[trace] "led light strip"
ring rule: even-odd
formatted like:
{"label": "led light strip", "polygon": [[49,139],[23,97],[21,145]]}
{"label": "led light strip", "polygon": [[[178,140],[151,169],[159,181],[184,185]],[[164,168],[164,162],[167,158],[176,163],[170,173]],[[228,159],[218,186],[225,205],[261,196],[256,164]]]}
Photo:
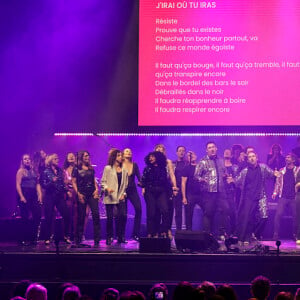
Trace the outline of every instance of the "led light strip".
{"label": "led light strip", "polygon": [[285,132],[285,133],[280,132],[276,133],[242,133],[200,133],[196,132],[194,133],[54,133],[54,136],[66,137],[79,136],[91,136],[110,137],[114,137],[118,136],[123,137],[137,136],[144,137],[159,136],[163,136],[190,137],[188,136],[193,137],[193,136],[198,137],[205,136],[209,137],[214,136],[214,137],[223,136],[259,136],[263,137],[272,136],[300,136],[300,133]]}
{"label": "led light strip", "polygon": [[93,136],[96,134],[90,133],[54,133],[54,136]]}

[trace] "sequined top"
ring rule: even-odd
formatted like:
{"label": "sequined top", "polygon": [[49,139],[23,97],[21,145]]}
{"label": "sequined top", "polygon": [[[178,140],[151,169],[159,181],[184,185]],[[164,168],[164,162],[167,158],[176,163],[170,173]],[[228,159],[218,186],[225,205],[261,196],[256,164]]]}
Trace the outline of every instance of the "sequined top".
{"label": "sequined top", "polygon": [[95,186],[95,172],[93,168],[90,168],[86,170],[84,169],[79,169],[78,167],[74,167],[72,174],[72,178],[76,178],[77,187],[79,192],[84,195],[89,196],[93,194],[96,189]]}
{"label": "sequined top", "polygon": [[210,158],[207,154],[197,165],[195,171],[195,179],[200,181],[201,185],[201,190],[208,192],[225,192],[224,185],[224,177],[226,173],[225,165],[223,159],[216,156],[217,157]]}
{"label": "sequined top", "polygon": [[[64,174],[62,169],[58,167],[56,167],[56,171],[57,173],[56,174],[52,168],[53,167],[48,167],[44,170],[41,182],[42,186],[46,191],[47,194],[58,194],[65,193],[67,189],[66,188],[64,181]],[[55,177],[57,177],[57,178],[54,182]]]}

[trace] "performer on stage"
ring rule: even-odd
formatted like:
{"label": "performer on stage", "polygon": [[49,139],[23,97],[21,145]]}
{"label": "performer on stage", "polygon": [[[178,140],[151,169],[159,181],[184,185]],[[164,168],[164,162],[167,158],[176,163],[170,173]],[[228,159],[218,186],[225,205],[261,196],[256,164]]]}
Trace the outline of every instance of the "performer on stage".
{"label": "performer on stage", "polygon": [[300,169],[298,169],[296,180],[295,190],[296,192],[296,228],[297,226],[296,241],[297,245],[300,245]]}
{"label": "performer on stage", "polygon": [[223,158],[219,158],[217,155],[217,148],[215,143],[210,141],[206,145],[206,149],[207,155],[201,159],[196,167],[195,172],[195,178],[200,182],[203,195],[203,202],[202,202],[204,214],[203,217],[203,230],[211,234],[213,230],[213,224],[216,211],[220,211],[220,232],[219,234],[221,239],[225,239],[225,227],[226,219],[228,215],[228,205],[226,199],[224,183],[224,179],[226,176],[226,171]]}
{"label": "performer on stage", "polygon": [[103,175],[101,181],[101,185],[102,189],[105,193],[104,202],[106,208],[107,218],[107,235],[106,244],[111,245],[113,238],[113,224],[114,208],[117,212],[116,219],[116,227],[117,239],[118,243],[126,243],[125,237],[125,233],[127,218],[127,203],[126,196],[127,198],[126,190],[128,186],[128,173],[126,169],[122,165],[122,152],[116,148],[109,152],[108,163],[104,168]]}
{"label": "performer on stage", "polygon": [[[169,183],[167,175],[167,163],[166,156],[162,153],[158,151],[154,151],[149,153],[145,158],[146,167],[143,172],[142,181],[141,181],[143,189],[142,190],[146,203],[147,213],[147,227],[148,237],[158,237],[160,232],[161,237],[167,237],[169,226],[168,202],[169,200],[168,196],[169,190]],[[162,220],[161,229],[160,226],[160,220]]]}
{"label": "performer on stage", "polygon": [[293,228],[294,232],[293,233],[296,237],[296,204],[295,195],[296,197],[295,188],[297,174],[299,170],[295,165],[296,161],[296,156],[290,152],[285,158],[286,164],[284,168],[280,169],[279,174],[280,176],[276,178],[275,188],[271,199],[276,199],[277,196],[279,196],[277,208],[274,223],[274,232],[273,239],[278,241],[279,236],[279,232],[280,222],[283,214],[286,207],[291,207],[292,214],[293,218]]}
{"label": "performer on stage", "polygon": [[271,150],[271,154],[270,152],[267,156],[267,164],[271,169],[275,170],[275,169],[279,170],[285,166],[285,159],[283,155],[282,154],[282,150],[280,145],[278,144],[273,144]]}
{"label": "performer on stage", "polygon": [[234,144],[233,146],[232,144],[231,151],[232,158],[231,160],[232,164],[237,165],[241,164],[240,163],[240,156],[243,151],[244,153],[244,149],[242,145],[240,144]]}
{"label": "performer on stage", "polygon": [[193,214],[196,203],[202,208],[202,202],[199,182],[194,178],[195,171],[197,158],[196,154],[192,151],[188,151],[187,156],[188,160],[188,165],[186,165],[182,172],[182,176],[181,189],[183,198],[182,202],[185,206],[186,218],[186,230],[192,230],[192,226]]}
{"label": "performer on stage", "polygon": [[173,220],[174,207],[173,202],[173,197],[177,195],[178,193],[178,189],[175,175],[173,165],[171,160],[167,158],[166,149],[164,145],[162,144],[157,144],[155,147],[154,151],[157,151],[162,153],[165,155],[167,164],[166,168],[168,179],[168,225],[168,236],[171,240],[173,238],[171,229]]}
{"label": "performer on stage", "polygon": [[226,200],[228,204],[229,210],[228,208],[229,226],[229,234],[231,235],[235,235],[236,230],[237,208],[235,200],[236,198],[236,189],[234,183],[227,183],[226,177],[236,177],[238,174],[238,167],[237,165],[232,163],[232,157],[231,150],[229,149],[225,149],[223,155],[226,172],[226,176],[224,179],[225,190]]}
{"label": "performer on stage", "polygon": [[[235,184],[240,187],[242,192],[238,212],[237,234],[240,242],[244,242],[248,243],[251,237],[255,239],[260,239],[268,217],[267,200],[265,190],[265,185],[267,178],[272,178],[275,176],[279,176],[279,172],[271,169],[266,165],[258,162],[257,154],[254,152],[249,152],[247,156],[249,166],[242,170],[240,174],[235,179]],[[232,178],[227,178],[230,183]]]}
{"label": "performer on stage", "polygon": [[46,157],[46,168],[44,171],[42,178],[42,185],[45,190],[45,199],[44,203],[45,207],[45,244],[48,245],[50,244],[51,227],[53,219],[54,207],[56,207],[60,213],[63,218],[64,222],[64,241],[68,244],[72,243],[69,238],[69,224],[70,218],[68,214],[65,197],[66,191],[67,191],[64,180],[64,174],[62,169],[58,166],[59,160],[57,154],[52,154]]}
{"label": "performer on stage", "polygon": [[135,181],[136,177],[138,181],[138,184],[140,184],[141,178],[139,168],[136,162],[133,162],[132,157],[132,153],[131,149],[127,148],[123,150],[123,167],[127,170],[128,174],[128,186],[126,191],[127,195],[127,199],[131,202],[134,208],[135,212],[134,224],[133,229],[132,238],[137,241],[139,241],[140,233],[141,222],[142,212],[141,202],[137,189]]}
{"label": "performer on stage", "polygon": [[77,212],[78,209],[77,204],[77,196],[74,190],[72,182],[72,173],[74,168],[76,164],[76,158],[74,153],[70,152],[68,152],[63,167],[64,170],[65,182],[67,189],[67,195],[66,200],[68,211],[68,213],[70,217],[71,222],[70,223],[70,231],[73,239],[74,237],[75,239],[75,233],[77,226],[78,213]]}
{"label": "performer on stage", "polygon": [[[183,201],[183,197],[181,189],[181,180],[184,168],[189,164],[187,160],[185,155],[186,153],[186,148],[183,146],[178,146],[176,150],[177,160],[173,161],[173,167],[175,175],[176,181],[176,185],[178,189],[178,191],[177,195],[173,197],[173,203],[175,210],[175,219],[176,229],[178,230],[182,230],[182,221]],[[185,210],[184,208],[184,212],[186,212]]]}
{"label": "performer on stage", "polygon": [[87,246],[82,243],[82,239],[84,228],[87,204],[90,208],[92,213],[94,240],[94,245],[95,247],[99,246],[100,238],[100,222],[98,200],[99,202],[99,195],[98,188],[95,177],[95,171],[91,163],[90,159],[90,155],[88,151],[81,151],[77,153],[78,165],[74,167],[72,174],[72,182],[74,190],[77,195],[78,201],[77,203],[78,207],[78,213],[77,228],[76,232],[75,241],[78,246]]}
{"label": "performer on stage", "polygon": [[22,245],[26,245],[29,243],[36,243],[37,239],[38,229],[40,223],[41,215],[42,194],[40,185],[38,181],[38,174],[34,171],[29,154],[23,154],[20,167],[18,170],[16,176],[16,187],[18,198],[18,203],[20,210],[22,221],[22,225],[21,230],[24,231],[25,230],[30,213],[32,214],[33,225],[32,230],[30,237],[26,238],[24,233],[22,233],[23,236],[21,242]]}
{"label": "performer on stage", "polygon": [[[297,173],[295,189],[296,195],[296,228],[297,226],[296,241],[297,245],[300,245],[300,166]],[[297,161],[299,164],[299,157],[295,154],[298,159]],[[300,142],[300,138],[299,137],[297,141]],[[292,152],[294,153],[294,151]]]}
{"label": "performer on stage", "polygon": [[41,150],[34,152],[32,165],[34,170],[39,176],[40,177],[43,173],[46,167],[45,161],[47,156],[46,152],[44,150]]}

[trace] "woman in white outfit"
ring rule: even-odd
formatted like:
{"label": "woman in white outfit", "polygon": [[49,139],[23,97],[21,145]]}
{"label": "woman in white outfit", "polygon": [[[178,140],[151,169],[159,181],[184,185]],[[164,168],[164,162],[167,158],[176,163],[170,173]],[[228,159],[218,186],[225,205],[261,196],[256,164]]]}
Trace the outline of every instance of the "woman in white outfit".
{"label": "woman in white outfit", "polygon": [[126,190],[128,183],[128,174],[126,170],[122,167],[122,152],[117,149],[113,149],[109,152],[108,163],[104,168],[103,175],[101,181],[101,187],[105,194],[104,199],[104,203],[106,208],[107,218],[107,235],[106,244],[111,245],[113,238],[113,226],[114,208],[116,211],[116,218],[115,218],[118,243],[126,243],[125,236],[125,231],[127,219],[127,209]]}

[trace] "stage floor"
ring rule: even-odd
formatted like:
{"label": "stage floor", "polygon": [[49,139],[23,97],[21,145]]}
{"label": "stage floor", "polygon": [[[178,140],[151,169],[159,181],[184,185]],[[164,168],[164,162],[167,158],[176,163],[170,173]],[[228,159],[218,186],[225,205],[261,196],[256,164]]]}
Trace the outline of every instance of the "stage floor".
{"label": "stage floor", "polygon": [[291,291],[300,285],[300,246],[296,246],[296,241],[288,240],[281,241],[279,256],[276,249],[275,241],[262,241],[239,247],[239,253],[228,253],[223,241],[218,251],[202,253],[182,253],[176,249],[174,241],[172,241],[170,253],[139,253],[139,242],[129,240],[127,244],[119,244],[115,241],[111,246],[107,246],[104,239],[97,248],[93,247],[93,241],[89,240],[85,242],[90,248],[77,248],[61,242],[57,248],[53,243],[49,246],[45,246],[42,240],[35,246],[20,246],[12,242],[0,242],[0,284],[4,289],[23,279],[29,279],[43,283],[47,286],[56,286],[60,283],[68,281],[76,283],[85,289],[88,294],[92,289],[97,290],[113,286],[122,289],[139,289],[145,291],[155,282],[164,282],[170,287],[175,286],[179,282],[185,280],[195,284],[208,280],[217,284],[228,283],[248,296],[249,284],[253,278],[259,275],[267,276],[278,289],[287,290],[287,286]]}
{"label": "stage floor", "polygon": [[[133,240],[128,240],[126,244],[118,244],[115,239],[111,246],[106,245],[105,240],[101,240],[100,245],[95,247],[92,240],[88,240],[83,243],[88,247],[75,247],[75,245],[68,245],[63,242],[59,242],[58,249],[53,241],[49,246],[44,245],[44,241],[39,241],[36,245],[22,246],[15,242],[0,242],[0,248],[2,253],[56,253],[57,251],[61,253],[96,253],[100,254],[104,253],[129,254],[127,253],[139,254],[139,243]],[[238,248],[239,252],[235,254],[239,255],[255,253],[255,254],[272,255],[277,254],[277,250],[276,241],[266,241],[261,241],[253,242],[247,245],[232,245],[233,248]],[[279,255],[300,255],[300,245],[297,245],[294,240],[281,240],[280,251]],[[200,252],[193,252],[188,254],[198,255],[209,254],[209,255],[232,254],[229,250],[229,254],[225,246],[224,242],[219,242],[220,248],[216,251],[212,252],[208,251]],[[186,253],[177,250],[174,238],[171,243],[171,251],[170,255],[181,255]]]}

